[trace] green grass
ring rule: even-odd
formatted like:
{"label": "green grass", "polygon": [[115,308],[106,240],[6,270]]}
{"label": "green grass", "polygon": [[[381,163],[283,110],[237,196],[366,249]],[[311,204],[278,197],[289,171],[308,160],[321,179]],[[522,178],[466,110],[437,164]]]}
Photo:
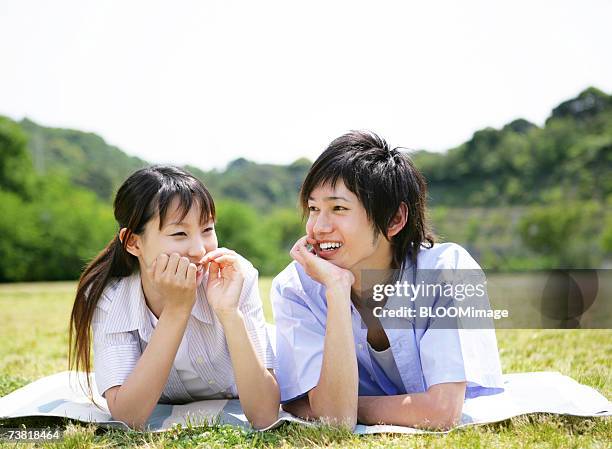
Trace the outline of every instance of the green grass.
{"label": "green grass", "polygon": [[[345,431],[328,428],[313,429],[295,425],[286,425],[274,431],[265,433],[250,433],[228,426],[217,426],[177,429],[161,434],[115,431],[106,431],[95,426],[67,423],[65,440],[47,447],[77,448],[86,447],[170,447],[187,448],[199,446],[212,447],[238,446],[243,447],[403,447],[501,447],[608,447],[612,437],[612,420],[608,418],[588,419],[540,414],[514,418],[497,424],[473,427],[452,432],[447,435],[384,435],[356,436]],[[68,319],[76,283],[57,283],[15,284],[0,285],[0,397],[38,378],[67,369],[67,339]],[[497,330],[498,340],[504,372],[551,370],[568,375],[585,384],[595,387],[607,397],[611,398],[612,331],[608,330]],[[271,279],[263,277],[260,281],[266,319],[273,321],[268,296]],[[38,426],[58,421],[37,419],[22,421],[31,426]],[[15,426],[15,422],[0,422],[4,426]],[[6,444],[0,443],[0,447],[11,447]]]}

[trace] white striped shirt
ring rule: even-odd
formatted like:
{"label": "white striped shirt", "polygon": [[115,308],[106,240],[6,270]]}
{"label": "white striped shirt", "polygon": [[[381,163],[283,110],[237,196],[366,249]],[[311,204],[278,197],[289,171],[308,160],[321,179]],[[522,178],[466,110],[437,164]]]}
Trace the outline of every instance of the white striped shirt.
{"label": "white striped shirt", "polygon": [[[154,328],[148,315],[148,310],[141,284],[139,271],[129,276],[111,280],[100,297],[92,319],[95,378],[98,390],[103,395],[110,387],[122,385],[133,370],[151,338]],[[231,360],[227,346],[223,327],[209,305],[205,295],[206,275],[197,290],[196,300],[183,337],[183,344],[186,343],[193,368],[214,393],[209,398],[229,398],[237,395]],[[258,271],[246,261],[248,268],[239,302],[239,308],[243,315],[247,331],[259,358],[266,368],[275,369],[275,358],[266,327],[258,286]],[[184,403],[204,398],[194,398],[183,384],[173,363],[166,385],[159,401],[163,403]]]}

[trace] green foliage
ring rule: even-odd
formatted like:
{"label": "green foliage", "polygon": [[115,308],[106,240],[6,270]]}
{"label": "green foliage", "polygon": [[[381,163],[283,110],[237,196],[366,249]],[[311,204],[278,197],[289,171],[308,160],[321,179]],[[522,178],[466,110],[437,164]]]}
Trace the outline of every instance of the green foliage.
{"label": "green foliage", "polygon": [[20,127],[13,121],[5,117],[0,116],[0,189],[16,193],[22,197],[27,198],[32,194],[33,182],[33,177],[31,174],[31,161],[25,147],[26,137]]}
{"label": "green foliage", "polygon": [[[612,256],[612,218],[610,214],[612,195],[612,97],[593,87],[556,107],[542,128],[518,118],[500,129],[486,128],[475,132],[471,139],[445,153],[414,152],[411,157],[428,179],[433,226],[443,241],[455,241],[465,246],[486,269],[514,270],[556,267],[595,267],[607,264]],[[111,201],[119,185],[134,171],[149,164],[141,159],[128,156],[95,134],[65,129],[45,128],[25,119],[18,123],[0,116],[0,281],[59,279],[75,279],[89,260],[106,245],[116,230]],[[241,158],[230,163],[225,170],[203,171],[191,166],[185,167],[202,180],[212,193],[218,205],[217,232],[221,245],[234,249],[251,261],[263,275],[277,274],[290,260],[288,251],[305,229],[296,206],[298,189],[312,162],[302,158],[287,166],[255,163]]]}
{"label": "green foliage", "polygon": [[219,201],[217,205],[217,217],[216,230],[220,246],[231,248],[248,259],[263,274],[275,274],[282,270],[290,261],[289,250],[295,241],[305,232],[298,215],[294,211],[281,209],[263,218],[257,210],[247,204],[234,201]]}
{"label": "green foliage", "polygon": [[130,174],[138,169],[150,164],[136,157],[130,157],[116,147],[107,144],[101,137],[96,134],[67,129],[51,128],[43,127],[25,118],[19,124],[28,137],[28,149],[31,155],[36,172],[40,175],[60,174],[70,179],[72,183],[92,191],[102,200],[110,202],[119,186]]}
{"label": "green foliage", "polygon": [[57,176],[38,181],[37,194],[33,202],[25,202],[11,192],[0,192],[0,201],[3,205],[3,213],[0,219],[0,281],[19,281],[73,279],[77,277],[86,263],[109,242],[114,232],[115,224],[112,212],[107,205],[100,202],[92,192],[73,187],[67,179]]}
{"label": "green foliage", "polygon": [[296,195],[311,164],[307,159],[300,159],[287,166],[268,164],[259,164],[240,158],[230,163],[222,173],[215,171],[205,172],[193,166],[184,167],[204,182],[215,198],[229,198],[250,204],[258,210],[267,212],[275,208],[295,207],[296,201]]}
{"label": "green foliage", "polygon": [[37,260],[37,253],[42,242],[41,229],[35,213],[34,208],[13,192],[0,191],[0,203],[4,212],[0,216],[0,281],[13,281],[29,279],[28,273]]}
{"label": "green foliage", "polygon": [[521,237],[526,247],[540,255],[549,257],[553,267],[566,268],[576,268],[598,266],[601,262],[605,254],[599,237],[602,233],[602,225],[605,212],[601,204],[592,201],[588,202],[560,203],[532,209],[521,218],[518,226]]}
{"label": "green foliage", "polygon": [[456,207],[537,204],[564,199],[596,199],[603,200],[612,193],[612,178],[608,175],[612,170],[612,97],[591,87],[574,99],[567,101],[555,109],[542,129],[522,119],[515,120],[500,130],[489,128],[477,131],[469,141],[443,154],[434,154],[422,151],[413,154],[413,161],[423,172],[429,182],[432,204]]}

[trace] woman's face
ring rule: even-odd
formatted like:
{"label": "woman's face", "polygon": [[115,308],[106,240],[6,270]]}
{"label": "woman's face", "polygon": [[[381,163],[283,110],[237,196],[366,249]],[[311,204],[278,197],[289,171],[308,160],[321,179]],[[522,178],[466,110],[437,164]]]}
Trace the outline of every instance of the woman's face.
{"label": "woman's face", "polygon": [[[141,273],[147,272],[144,268],[150,266],[157,257],[162,253],[169,255],[176,252],[182,257],[187,257],[193,263],[199,266],[204,255],[218,248],[218,242],[212,218],[205,223],[200,223],[200,206],[195,202],[183,220],[179,222],[180,216],[177,198],[171,204],[166,215],[162,229],[159,229],[160,220],[158,215],[146,224],[144,233],[140,236],[140,252],[138,256],[141,267]],[[198,286],[201,282],[204,275],[204,270],[199,270],[196,279]]]}

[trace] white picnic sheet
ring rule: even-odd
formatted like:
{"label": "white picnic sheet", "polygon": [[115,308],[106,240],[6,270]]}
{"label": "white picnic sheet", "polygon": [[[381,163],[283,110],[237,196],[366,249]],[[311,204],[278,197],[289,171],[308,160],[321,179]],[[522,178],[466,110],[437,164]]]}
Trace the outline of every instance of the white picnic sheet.
{"label": "white picnic sheet", "polygon": [[[597,391],[557,372],[508,373],[503,376],[505,391],[500,394],[467,399],[464,404],[461,422],[455,429],[465,426],[498,422],[515,416],[539,412],[588,417],[612,416],[612,403]],[[101,409],[92,404],[79,387],[77,382],[85,380],[84,374],[66,371],[40,379],[17,390],[0,399],[0,419],[38,416],[65,417],[84,422],[93,422],[105,427],[129,428],[124,423],[113,420],[107,408],[105,400],[95,392],[95,382],[92,374],[91,382],[95,393],[94,397]],[[147,423],[149,431],[165,431],[177,424],[186,425],[188,421],[194,424],[212,419],[221,424],[230,424],[250,428],[237,400],[207,400],[181,405],[158,404]],[[406,427],[386,425],[356,425],[355,433],[361,434],[384,433],[433,433],[428,431]],[[272,429],[288,421],[314,425],[282,411],[277,422],[265,430]]]}

